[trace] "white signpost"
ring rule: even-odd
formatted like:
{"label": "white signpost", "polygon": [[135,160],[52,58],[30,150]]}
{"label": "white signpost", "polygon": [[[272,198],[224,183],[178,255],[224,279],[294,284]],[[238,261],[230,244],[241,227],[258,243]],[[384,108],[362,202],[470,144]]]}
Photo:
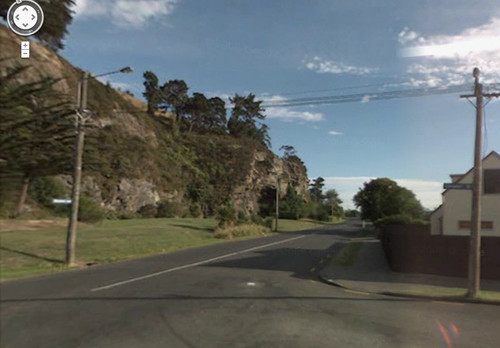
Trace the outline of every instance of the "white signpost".
{"label": "white signpost", "polygon": [[72,200],[70,199],[52,199],[52,203],[55,204],[71,204],[72,202]]}
{"label": "white signpost", "polygon": [[472,184],[454,183],[446,183],[443,185],[444,189],[454,189],[471,190],[472,188]]}

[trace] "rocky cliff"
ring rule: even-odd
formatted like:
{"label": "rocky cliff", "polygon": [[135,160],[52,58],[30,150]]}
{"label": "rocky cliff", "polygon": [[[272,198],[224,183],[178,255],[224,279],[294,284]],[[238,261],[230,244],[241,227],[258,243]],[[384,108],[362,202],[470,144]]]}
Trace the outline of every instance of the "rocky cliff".
{"label": "rocky cliff", "polygon": [[[103,84],[94,78],[89,80],[89,108],[95,112],[91,128],[87,132],[84,160],[84,173],[82,192],[110,210],[134,212],[147,205],[156,205],[161,202],[174,202],[188,206],[200,207],[200,213],[213,213],[217,202],[227,200],[227,195],[240,212],[246,215],[257,213],[259,209],[258,203],[264,190],[275,190],[278,176],[280,180],[279,193],[284,194],[289,183],[306,199],[308,180],[305,165],[297,158],[280,158],[263,146],[250,140],[236,139],[226,135],[179,134],[172,130],[165,118],[147,116],[143,102]],[[74,67],[62,57],[35,42],[31,42],[31,59],[18,59],[21,39],[0,25],[0,73],[4,74],[11,67],[30,64],[30,68],[18,77],[17,83],[22,84],[48,76],[59,79],[54,88],[70,96],[76,95],[76,87],[83,71]],[[59,177],[69,190],[72,176],[62,172]]]}

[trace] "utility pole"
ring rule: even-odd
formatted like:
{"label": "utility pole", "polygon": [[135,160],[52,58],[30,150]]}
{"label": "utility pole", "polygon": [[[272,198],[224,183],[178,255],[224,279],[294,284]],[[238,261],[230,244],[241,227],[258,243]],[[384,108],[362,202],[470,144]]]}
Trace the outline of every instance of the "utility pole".
{"label": "utility pole", "polygon": [[476,97],[476,103],[475,105],[476,111],[475,149],[474,150],[474,164],[472,194],[471,229],[468,264],[468,290],[466,296],[472,298],[477,297],[480,287],[480,261],[481,239],[481,215],[482,177],[482,138],[483,116],[483,101],[485,97],[488,98],[499,97],[500,93],[483,94],[483,86],[479,82],[480,70],[476,67],[473,71],[473,77],[475,78],[474,91],[474,95],[462,95],[461,98],[465,98]]}
{"label": "utility pole", "polygon": [[76,120],[76,134],[75,149],[74,168],[72,188],[70,219],[67,232],[66,249],[66,256],[65,261],[67,265],[73,265],[75,261],[75,249],[78,215],[82,170],[82,161],[85,132],[85,123],[90,116],[85,115],[87,106],[87,90],[89,74],[85,71],[78,87]]}
{"label": "utility pole", "polygon": [[280,178],[278,174],[277,178],[276,197],[276,213],[275,221],[276,219],[275,228],[275,232],[278,232],[279,211],[279,200],[280,182]]}
{"label": "utility pole", "polygon": [[[92,114],[87,108],[87,97],[88,81],[91,76],[89,72],[84,72],[78,86],[77,99],[77,109],[75,117],[76,138],[75,143],[75,152],[71,204],[71,212],[67,231],[66,246],[66,252],[65,263],[72,266],[75,262],[75,249],[78,215],[80,191],[81,186],[82,168],[82,160],[84,144],[85,130],[85,123],[91,118]],[[114,71],[92,76],[94,78],[105,76],[118,73],[129,73],[134,72],[132,68],[128,66],[121,69]]]}

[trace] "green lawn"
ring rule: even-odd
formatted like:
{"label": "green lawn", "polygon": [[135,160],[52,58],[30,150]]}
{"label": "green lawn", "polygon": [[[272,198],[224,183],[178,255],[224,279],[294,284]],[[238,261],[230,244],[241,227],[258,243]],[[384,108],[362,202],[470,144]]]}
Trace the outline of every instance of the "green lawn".
{"label": "green lawn", "polygon": [[[296,220],[279,219],[278,224],[278,232],[289,232],[316,228],[327,225],[331,225],[339,223],[343,221],[343,220],[338,221],[334,222],[325,222],[306,219]],[[273,227],[275,222],[273,220]]]}
{"label": "green lawn", "polygon": [[[77,235],[76,258],[79,266],[95,263],[102,263],[133,258],[223,242],[224,241],[213,237],[213,232],[217,224],[216,219],[178,218],[161,219],[106,220],[96,225],[80,225]],[[65,252],[66,229],[63,223],[59,226],[32,228],[22,228],[10,231],[0,232],[0,280],[16,278],[37,274],[61,271],[67,268],[63,263]],[[323,225],[310,221],[279,220],[280,232],[293,231],[314,228]]]}

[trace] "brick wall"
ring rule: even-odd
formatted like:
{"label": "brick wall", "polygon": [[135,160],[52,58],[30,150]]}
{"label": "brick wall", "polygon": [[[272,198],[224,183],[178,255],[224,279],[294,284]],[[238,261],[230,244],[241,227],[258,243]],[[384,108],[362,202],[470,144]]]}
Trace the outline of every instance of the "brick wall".
{"label": "brick wall", "polygon": [[[381,235],[381,240],[389,265],[394,272],[421,273],[463,277],[467,276],[469,245],[469,236],[442,236],[430,235],[430,227],[421,225],[387,225]],[[481,278],[500,280],[500,237],[481,237]]]}

